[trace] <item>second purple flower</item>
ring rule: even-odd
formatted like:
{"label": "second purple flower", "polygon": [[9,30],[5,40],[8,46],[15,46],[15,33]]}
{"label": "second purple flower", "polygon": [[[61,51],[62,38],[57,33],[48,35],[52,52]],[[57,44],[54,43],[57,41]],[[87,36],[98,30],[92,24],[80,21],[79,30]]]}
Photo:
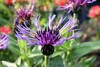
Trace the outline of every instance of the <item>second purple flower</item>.
{"label": "second purple flower", "polygon": [[69,4],[67,4],[64,6],[60,6],[59,5],[58,10],[66,10],[64,9],[68,10],[68,12],[72,11],[76,8],[80,6],[84,6],[88,4],[88,3],[92,3],[96,1],[97,0],[69,0]]}

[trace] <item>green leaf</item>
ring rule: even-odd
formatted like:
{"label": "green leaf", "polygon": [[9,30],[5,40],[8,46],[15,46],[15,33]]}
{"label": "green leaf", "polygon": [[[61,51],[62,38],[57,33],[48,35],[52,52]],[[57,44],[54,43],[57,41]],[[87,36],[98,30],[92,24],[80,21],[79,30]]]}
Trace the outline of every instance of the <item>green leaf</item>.
{"label": "green leaf", "polygon": [[12,17],[12,15],[9,9],[10,8],[7,8],[4,4],[0,3],[0,6],[3,6],[1,7],[0,8],[0,10],[4,10],[5,11],[5,15],[6,14],[10,17]]}
{"label": "green leaf", "polygon": [[2,61],[3,66],[6,67],[17,67],[15,63],[11,63],[6,61]]}
{"label": "green leaf", "polygon": [[21,65],[21,57],[19,57],[16,61],[15,63],[19,66]]}
{"label": "green leaf", "polygon": [[56,56],[58,57],[51,58],[49,62],[49,67],[64,67],[63,62],[63,58],[62,60],[61,56]]}
{"label": "green leaf", "polygon": [[56,51],[50,56],[51,58],[56,57],[63,54],[65,52],[63,51]]}
{"label": "green leaf", "polygon": [[[74,66],[73,67],[93,67],[94,62],[96,58],[97,57],[86,58],[88,57],[85,57],[81,58],[81,59],[78,63],[74,64]],[[72,65],[71,63],[70,67],[72,67]]]}
{"label": "green leaf", "polygon": [[17,46],[12,44],[9,44],[8,49],[10,50],[17,55],[20,55],[20,52]]}
{"label": "green leaf", "polygon": [[27,43],[25,43],[27,42],[21,39],[18,39],[18,42],[19,48],[23,49],[26,48]]}
{"label": "green leaf", "polygon": [[29,56],[27,57],[32,58],[38,56],[42,56],[41,50],[39,50],[38,46],[34,46]]}
{"label": "green leaf", "polygon": [[78,59],[87,54],[90,52],[100,49],[100,41],[95,41],[97,42],[89,42],[81,43],[81,44],[74,47],[72,49],[70,52],[70,59],[71,61],[74,60]]}

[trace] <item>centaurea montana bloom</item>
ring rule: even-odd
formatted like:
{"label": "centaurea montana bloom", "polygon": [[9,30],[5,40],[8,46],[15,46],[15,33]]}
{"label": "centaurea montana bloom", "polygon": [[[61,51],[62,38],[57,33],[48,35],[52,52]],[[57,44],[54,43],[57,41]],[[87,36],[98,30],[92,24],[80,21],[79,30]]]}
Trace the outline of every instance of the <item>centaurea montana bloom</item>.
{"label": "centaurea montana bloom", "polygon": [[29,25],[30,27],[31,22],[31,18],[33,15],[33,11],[35,2],[35,0],[33,4],[32,2],[28,7],[23,8],[25,7],[22,7],[18,10],[14,10],[16,11],[15,14],[16,12],[15,16],[14,25],[15,26],[19,24],[23,24],[23,22],[26,22],[28,27]]}
{"label": "centaurea montana bloom", "polygon": [[97,0],[69,0],[69,4],[67,4],[64,6],[60,6],[59,5],[58,10],[63,10],[67,9],[69,11],[67,12],[73,11],[76,7],[80,6],[84,6],[88,4],[88,3],[92,3],[96,1]]}
{"label": "centaurea montana bloom", "polygon": [[16,11],[15,9],[16,13],[15,11],[16,15],[15,13],[14,27],[14,34],[16,30],[18,30],[16,26],[20,24],[23,25],[24,25],[24,22],[29,28],[31,25],[31,19],[33,16],[33,12],[35,1],[35,0],[34,1],[34,2],[29,5],[29,6],[24,8],[22,7],[18,10]]}
{"label": "centaurea montana bloom", "polygon": [[8,35],[6,33],[2,33],[1,35],[0,33],[0,50],[5,49],[8,45]]}
{"label": "centaurea montana bloom", "polygon": [[54,26],[52,25],[54,20],[56,16],[56,15],[51,16],[50,14],[49,19],[48,27],[43,30],[40,26],[38,19],[38,17],[34,17],[36,18],[32,21],[34,21],[34,25],[36,26],[37,30],[36,31],[32,30],[25,25],[26,26],[20,25],[16,26],[18,27],[18,31],[16,31],[16,34],[15,34],[17,38],[19,38],[25,40],[31,44],[31,45],[35,44],[41,46],[42,46],[42,52],[43,54],[48,56],[52,54],[54,51],[54,46],[56,46],[64,43],[65,41],[79,37],[78,36],[78,32],[75,32],[77,33],[70,35],[72,36],[66,37],[64,39],[63,35],[64,35],[68,32],[73,32],[75,27],[77,26],[76,20],[72,18],[69,18],[71,19],[60,28],[60,26],[65,19],[64,17],[64,20],[62,16],[61,18],[58,23],[58,24]]}

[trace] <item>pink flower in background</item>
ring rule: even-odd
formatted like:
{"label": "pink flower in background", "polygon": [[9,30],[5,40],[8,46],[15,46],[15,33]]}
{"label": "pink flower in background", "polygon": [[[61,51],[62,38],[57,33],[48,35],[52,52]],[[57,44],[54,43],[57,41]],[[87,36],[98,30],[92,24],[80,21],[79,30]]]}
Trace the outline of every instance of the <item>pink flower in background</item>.
{"label": "pink flower in background", "polygon": [[89,13],[89,17],[91,18],[95,18],[95,17],[100,15],[100,6],[98,5],[91,7]]}
{"label": "pink flower in background", "polygon": [[9,27],[3,26],[1,27],[0,28],[0,33],[4,33],[11,34],[11,29]]}

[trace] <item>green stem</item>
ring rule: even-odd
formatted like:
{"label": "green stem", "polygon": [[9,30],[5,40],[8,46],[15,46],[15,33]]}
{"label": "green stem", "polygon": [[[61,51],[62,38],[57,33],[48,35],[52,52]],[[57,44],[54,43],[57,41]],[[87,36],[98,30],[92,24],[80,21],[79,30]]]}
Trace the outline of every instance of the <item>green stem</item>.
{"label": "green stem", "polygon": [[49,67],[49,56],[45,56],[45,67]]}
{"label": "green stem", "polygon": [[29,60],[27,58],[26,62],[28,66],[29,67],[31,67]]}
{"label": "green stem", "polygon": [[77,17],[75,13],[73,15],[74,20],[75,19],[77,19]]}

